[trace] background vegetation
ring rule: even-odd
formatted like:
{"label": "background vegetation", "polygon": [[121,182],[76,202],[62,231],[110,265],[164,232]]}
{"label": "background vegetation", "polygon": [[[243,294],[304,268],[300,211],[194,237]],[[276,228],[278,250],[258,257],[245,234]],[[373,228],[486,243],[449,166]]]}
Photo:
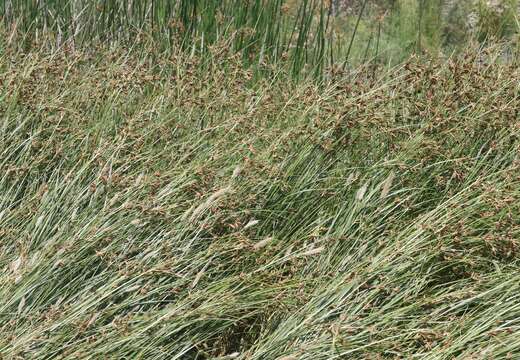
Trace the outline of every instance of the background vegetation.
{"label": "background vegetation", "polygon": [[484,44],[508,39],[512,51],[518,50],[519,16],[520,3],[516,0],[331,0],[270,0],[226,0],[222,1],[204,0],[122,0],[85,1],[81,0],[5,0],[0,11],[10,44],[23,45],[26,49],[43,41],[47,47],[85,48],[93,44],[134,47],[153,40],[154,46],[167,51],[177,47],[185,48],[192,56],[207,56],[210,48],[218,44],[226,43],[241,57],[245,64],[259,68],[285,61],[295,77],[303,73],[321,76],[324,70],[339,65],[343,69],[348,65],[372,63],[397,64],[411,54],[427,52],[434,56],[447,55],[459,51],[472,41]]}
{"label": "background vegetation", "polygon": [[465,9],[440,2],[355,2],[333,9],[325,2],[212,1],[71,2],[57,1],[4,1],[0,61],[0,318],[0,355],[5,358],[62,359],[331,359],[335,358],[514,359],[520,356],[520,119],[520,71],[518,67],[516,13],[494,19],[492,5],[479,3],[480,14],[474,32],[455,24]]}

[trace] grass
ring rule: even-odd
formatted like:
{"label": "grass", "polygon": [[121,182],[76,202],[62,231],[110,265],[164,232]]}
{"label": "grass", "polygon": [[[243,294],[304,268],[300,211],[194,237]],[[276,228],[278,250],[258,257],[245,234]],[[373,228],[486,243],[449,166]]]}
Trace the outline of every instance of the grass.
{"label": "grass", "polygon": [[[296,5],[280,1],[122,1],[89,2],[52,0],[4,2],[0,58],[0,332],[0,358],[13,359],[344,359],[514,359],[520,357],[520,200],[520,73],[517,58],[504,56],[518,45],[514,41],[492,44],[485,32],[477,32],[484,43],[445,57],[436,3],[399,0],[394,11],[371,22],[378,9],[369,1],[360,2],[358,11],[347,17],[333,18],[325,2],[308,0]],[[489,33],[503,21],[489,16]]]}
{"label": "grass", "polygon": [[[284,1],[280,0],[226,0],[216,2],[212,0],[108,0],[104,1],[60,0],[37,1],[29,0],[5,0],[0,8],[0,18],[9,44],[26,50],[40,46],[73,50],[108,44],[115,46],[148,48],[153,41],[153,47],[166,51],[182,48],[193,57],[211,61],[213,49],[224,43],[240,56],[245,66],[252,68],[257,75],[264,76],[266,66],[285,67],[290,69],[294,78],[306,79],[310,76],[320,79],[324,72],[339,65],[343,69],[369,63],[397,65],[412,54],[427,52],[434,55],[457,52],[465,48],[468,42],[493,43],[495,39],[516,39],[512,45],[518,49],[518,0],[502,0],[502,5],[490,5],[482,1],[464,1],[460,2],[412,0],[378,1],[370,0],[354,1],[353,12],[333,14],[329,0]],[[469,17],[475,18],[473,28],[468,27]]]}
{"label": "grass", "polygon": [[226,0],[217,2],[210,0],[151,0],[137,1],[133,0],[115,1],[52,0],[43,2],[30,0],[7,1],[0,8],[0,15],[12,41],[28,48],[45,40],[46,46],[73,48],[106,43],[131,46],[136,46],[153,41],[156,48],[167,49],[180,47],[200,58],[211,58],[211,48],[226,41],[248,66],[260,69],[264,63],[277,63],[280,58],[289,58],[294,76],[299,76],[307,65],[310,69],[304,73],[322,70],[329,60],[325,54],[332,50],[330,41],[325,38],[330,18],[323,0],[304,0],[298,5],[288,6],[283,0]]}
{"label": "grass", "polygon": [[164,54],[116,47],[69,52],[38,49],[21,52],[5,47],[1,57],[0,196],[0,353],[5,358],[46,358],[241,359],[422,358],[426,359],[515,358],[520,355],[519,199],[519,72],[517,64],[497,61],[498,50],[488,49],[485,64],[474,50],[445,61],[414,58],[376,77],[369,66],[322,83],[294,81],[290,69],[274,69],[269,77],[257,78],[231,48],[215,47],[210,62],[179,50]]}

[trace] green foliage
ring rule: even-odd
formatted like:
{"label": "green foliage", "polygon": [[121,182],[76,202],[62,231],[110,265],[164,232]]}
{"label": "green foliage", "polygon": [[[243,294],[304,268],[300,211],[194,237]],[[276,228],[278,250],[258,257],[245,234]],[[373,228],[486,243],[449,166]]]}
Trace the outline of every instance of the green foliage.
{"label": "green foliage", "polygon": [[[353,15],[333,17],[325,1],[302,0],[295,9],[280,0],[110,1],[3,1],[0,57],[0,275],[0,357],[42,359],[328,359],[337,358],[512,359],[520,357],[520,222],[520,159],[520,75],[517,58],[502,59],[512,45],[489,47],[491,36],[513,36],[512,17],[499,20],[485,13],[476,32],[488,46],[466,49],[460,56],[423,58],[422,53],[437,53],[474,35],[446,36],[449,21],[438,2],[402,0],[394,3],[391,13],[382,11],[389,1],[362,2]],[[376,71],[381,62],[401,65]]]}
{"label": "green foliage", "polygon": [[481,42],[494,38],[511,38],[518,33],[517,0],[503,0],[492,6],[486,1],[401,0],[389,1],[360,0],[352,3],[351,12],[334,16],[327,0],[305,0],[297,2],[288,2],[284,0],[182,0],[178,1],[160,0],[109,0],[105,1],[63,0],[36,1],[30,0],[5,0],[0,10],[4,25],[4,31],[10,45],[28,49],[37,44],[55,48],[84,49],[106,44],[123,44],[128,47],[143,47],[153,41],[155,47],[165,51],[180,47],[193,56],[211,58],[216,48],[228,47],[258,74],[265,74],[266,68],[284,66],[289,69],[296,79],[310,75],[321,78],[325,70],[338,66],[344,69],[358,64],[377,63],[395,64],[407,58],[410,54],[425,53],[437,55],[445,51],[459,50],[475,39]]}
{"label": "green foliage", "polygon": [[520,8],[517,0],[503,0],[487,1],[479,0],[478,5],[478,36],[480,41],[486,41],[490,39],[498,39],[510,37],[513,34],[520,32],[517,21],[518,11]]}
{"label": "green foliage", "polygon": [[64,0],[34,1],[30,0],[14,1],[6,0],[1,15],[4,19],[6,31],[18,37],[14,42],[22,43],[27,47],[44,39],[53,44],[82,48],[100,44],[113,43],[133,46],[152,41],[158,47],[165,49],[180,46],[193,55],[204,56],[216,45],[231,44],[234,51],[241,55],[246,64],[257,65],[277,63],[282,57],[288,59],[296,77],[306,65],[311,68],[323,69],[326,60],[327,44],[325,37],[329,20],[322,0],[305,0],[299,5],[297,14],[293,16],[282,0],[226,0],[222,1],[204,0],[182,0],[178,1],[162,0],[117,0],[100,1]]}
{"label": "green foliage", "polygon": [[519,91],[520,75],[518,64],[496,61],[498,50],[474,51],[443,61],[410,60],[390,72],[374,76],[371,67],[352,71],[350,77],[330,73],[330,83],[294,82],[290,69],[273,69],[272,76],[251,81],[255,75],[234,52],[214,47],[211,58],[192,56],[179,47],[163,54],[156,47],[130,50],[115,46],[82,52],[32,50],[24,53],[6,49],[0,59],[0,247],[0,353],[6,358],[254,359],[409,358],[440,359],[488,357],[503,359],[520,357],[520,266]]}

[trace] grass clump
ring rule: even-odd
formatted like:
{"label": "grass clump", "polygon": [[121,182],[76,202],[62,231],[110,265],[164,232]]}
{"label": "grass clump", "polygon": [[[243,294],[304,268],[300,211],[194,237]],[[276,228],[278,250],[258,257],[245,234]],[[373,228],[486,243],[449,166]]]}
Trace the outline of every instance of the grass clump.
{"label": "grass clump", "polygon": [[118,47],[56,52],[36,49],[20,52],[6,48],[1,56],[0,191],[0,354],[7,358],[48,358],[239,359],[423,358],[427,359],[516,358],[520,353],[519,202],[520,198],[519,157],[519,72],[517,64],[500,62],[497,49],[473,51],[446,61],[413,59],[376,77],[369,67],[320,83],[294,81],[290,69],[273,69],[270,77],[255,78],[254,70],[244,67],[240,55],[224,46],[214,49],[210,61],[188,54],[179,46],[163,54]]}

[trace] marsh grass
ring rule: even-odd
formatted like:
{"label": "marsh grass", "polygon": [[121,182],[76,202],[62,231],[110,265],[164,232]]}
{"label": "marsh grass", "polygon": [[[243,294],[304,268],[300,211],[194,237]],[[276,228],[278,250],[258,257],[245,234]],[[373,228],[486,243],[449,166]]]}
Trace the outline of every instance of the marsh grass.
{"label": "marsh grass", "polygon": [[[460,50],[471,40],[486,42],[496,38],[514,38],[519,30],[516,0],[505,0],[504,5],[496,9],[481,2],[460,2],[467,5],[453,5],[441,1],[401,0],[385,6],[369,0],[360,2],[350,14],[334,14],[328,0],[306,0],[295,2],[279,0],[226,0],[222,1],[202,0],[109,0],[105,1],[61,0],[38,1],[28,0],[5,0],[0,8],[0,15],[8,45],[26,50],[43,45],[47,50],[61,48],[68,51],[85,50],[107,45],[146,49],[151,47],[174,52],[179,48],[200,60],[211,61],[214,52],[222,48],[222,44],[240,57],[245,65],[255,70],[256,75],[269,73],[268,68],[284,66],[291,71],[294,78],[322,78],[325,71],[336,66],[344,69],[364,64],[397,64],[412,54],[426,52],[433,55]],[[470,30],[466,24],[469,15],[476,16],[475,29]]]}
{"label": "marsh grass", "polygon": [[513,359],[520,356],[519,199],[520,76],[517,59],[503,56],[515,43],[479,45],[449,57],[439,56],[444,34],[438,24],[439,8],[432,2],[400,1],[394,11],[384,14],[365,0],[351,17],[334,17],[324,1],[303,0],[294,8],[281,1],[97,1],[4,1],[0,71],[0,355],[9,358],[275,359],[392,358],[459,359],[480,358]]}
{"label": "marsh grass", "polygon": [[331,19],[323,0],[303,0],[294,12],[283,0],[239,0],[210,1],[206,0],[184,0],[176,1],[162,0],[86,1],[82,0],[18,1],[6,0],[0,12],[6,32],[10,33],[10,43],[29,48],[45,39],[48,47],[85,48],[100,44],[118,44],[134,47],[153,40],[154,46],[166,50],[180,47],[198,58],[212,56],[212,49],[222,43],[232,44],[231,50],[240,55],[246,65],[261,68],[266,64],[276,63],[283,58],[289,61],[294,76],[299,76],[305,66],[320,74],[329,59],[324,55],[333,51],[330,40],[326,36]]}
{"label": "marsh grass", "polygon": [[427,359],[516,358],[520,353],[519,202],[519,64],[497,61],[499,49],[471,50],[463,56],[426,62],[416,57],[374,78],[371,68],[359,68],[346,77],[332,77],[330,83],[296,82],[290,69],[273,70],[274,77],[253,79],[255,74],[234,51],[216,47],[209,62],[178,47],[165,54],[155,47],[129,51],[120,46],[86,52],[47,51],[44,47],[24,53],[5,47],[1,56],[0,195],[0,353],[7,358],[43,358],[242,359],[421,358]]}

